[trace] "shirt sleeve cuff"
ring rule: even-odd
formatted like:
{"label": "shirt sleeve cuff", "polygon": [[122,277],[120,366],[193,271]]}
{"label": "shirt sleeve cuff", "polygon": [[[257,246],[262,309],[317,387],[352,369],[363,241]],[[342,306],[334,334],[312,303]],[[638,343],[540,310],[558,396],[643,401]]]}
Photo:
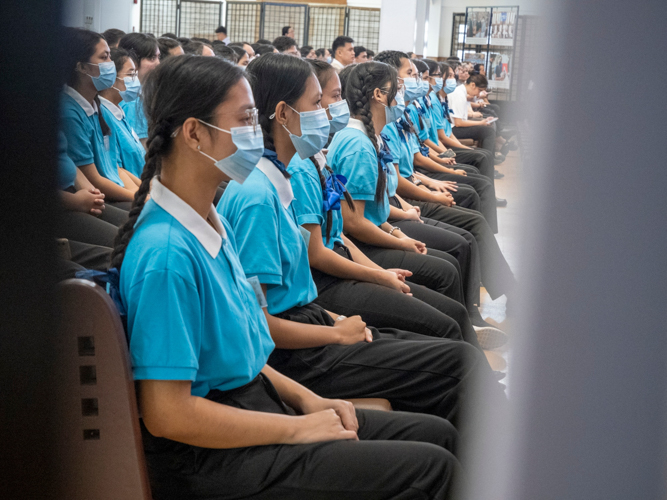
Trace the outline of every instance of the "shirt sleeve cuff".
{"label": "shirt sleeve cuff", "polygon": [[258,273],[247,272],[246,274],[248,278],[249,277],[256,276],[261,284],[270,285],[282,285],[283,283],[281,275],[274,274]]}
{"label": "shirt sleeve cuff", "polygon": [[371,201],[375,199],[375,194],[371,194],[359,193],[350,192],[350,196],[351,196],[353,200],[367,201]]}
{"label": "shirt sleeve cuff", "polygon": [[299,225],[310,224],[316,224],[321,225],[324,221],[323,217],[319,214],[304,214],[297,217],[298,223]]}
{"label": "shirt sleeve cuff", "polygon": [[188,380],[193,381],[196,379],[197,369],[195,368],[183,367],[133,367],[133,376],[135,380]]}
{"label": "shirt sleeve cuff", "polygon": [[94,159],[95,158],[91,157],[90,158],[86,158],[73,160],[74,163],[76,167],[79,167],[87,165],[92,164],[94,163]]}

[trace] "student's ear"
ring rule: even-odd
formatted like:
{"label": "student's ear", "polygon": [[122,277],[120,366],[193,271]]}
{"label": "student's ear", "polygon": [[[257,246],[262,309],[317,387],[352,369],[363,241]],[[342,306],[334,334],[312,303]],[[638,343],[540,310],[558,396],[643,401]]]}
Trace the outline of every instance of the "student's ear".
{"label": "student's ear", "polygon": [[287,121],[287,112],[289,108],[285,102],[281,100],[278,104],[275,109],[275,119],[279,125],[285,125]]}
{"label": "student's ear", "polygon": [[381,88],[375,88],[373,92],[373,96],[375,100],[379,103],[383,102],[382,101],[382,95],[383,95],[380,89]]}
{"label": "student's ear", "polygon": [[191,150],[198,150],[202,143],[202,139],[209,140],[208,131],[203,130],[207,127],[194,118],[192,117],[185,121],[179,130],[177,136],[181,134],[185,143]]}

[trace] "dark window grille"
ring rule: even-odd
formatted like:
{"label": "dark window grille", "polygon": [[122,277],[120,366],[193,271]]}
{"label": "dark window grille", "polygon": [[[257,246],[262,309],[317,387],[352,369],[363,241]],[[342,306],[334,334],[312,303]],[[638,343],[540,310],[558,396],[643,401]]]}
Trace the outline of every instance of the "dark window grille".
{"label": "dark window grille", "polygon": [[377,53],[379,40],[380,13],[380,9],[352,8],[348,8],[348,20],[347,35],[355,40],[355,46],[362,46]]}
{"label": "dark window grille", "polygon": [[299,47],[304,44],[304,40],[306,21],[306,14],[307,6],[303,5],[264,3],[263,37],[271,41],[282,35],[282,28],[286,26],[290,26],[294,28],[295,35],[294,37]]}
{"label": "dark window grille", "polygon": [[140,14],[140,31],[146,33],[153,33],[157,38],[165,33],[173,33],[177,34],[177,24],[178,0],[142,0]]}
{"label": "dark window grille", "polygon": [[463,60],[463,45],[465,33],[465,19],[466,15],[464,11],[463,13],[453,13],[452,38],[451,43],[450,56],[454,56],[459,57],[460,60]]}
{"label": "dark window grille", "polygon": [[332,43],[335,38],[345,33],[345,17],[346,11],[345,7],[327,7],[311,6],[309,9],[309,18],[308,39],[307,44],[316,49],[323,48],[331,49]]}
{"label": "dark window grille", "polygon": [[261,38],[261,28],[262,4],[257,2],[227,2],[226,11],[226,23],[227,35],[232,42],[241,42],[246,41],[252,43]]}
{"label": "dark window grille", "polygon": [[215,29],[221,24],[222,18],[222,2],[191,0],[181,0],[180,9],[179,36],[184,37],[196,37],[205,38],[211,40],[215,38]]}

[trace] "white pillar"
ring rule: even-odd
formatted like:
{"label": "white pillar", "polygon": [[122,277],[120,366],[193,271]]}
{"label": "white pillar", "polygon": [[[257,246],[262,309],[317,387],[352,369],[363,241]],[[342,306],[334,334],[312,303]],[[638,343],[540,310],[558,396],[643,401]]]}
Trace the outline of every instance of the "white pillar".
{"label": "white pillar", "polygon": [[418,0],[382,0],[379,37],[379,51],[388,50],[398,50],[409,52],[415,50],[415,30],[417,7]]}
{"label": "white pillar", "polygon": [[102,32],[110,28],[117,28],[126,32],[139,31],[140,11],[140,3],[135,4],[133,0],[65,0],[64,5],[63,23],[65,26],[82,27],[95,31]]}
{"label": "white pillar", "polygon": [[441,13],[442,7],[441,0],[427,0],[430,4],[428,11],[428,32],[426,37],[427,41],[427,45],[424,51],[424,57],[434,58],[440,56],[440,35],[442,30]]}

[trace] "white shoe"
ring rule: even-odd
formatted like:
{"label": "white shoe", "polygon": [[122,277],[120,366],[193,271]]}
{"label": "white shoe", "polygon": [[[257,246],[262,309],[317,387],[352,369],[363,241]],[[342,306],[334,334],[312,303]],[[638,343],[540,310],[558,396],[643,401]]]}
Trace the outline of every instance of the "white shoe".
{"label": "white shoe", "polygon": [[473,326],[474,329],[477,335],[478,341],[483,350],[488,350],[495,349],[504,345],[509,341],[508,337],[506,333],[499,329],[491,326],[479,327]]}

